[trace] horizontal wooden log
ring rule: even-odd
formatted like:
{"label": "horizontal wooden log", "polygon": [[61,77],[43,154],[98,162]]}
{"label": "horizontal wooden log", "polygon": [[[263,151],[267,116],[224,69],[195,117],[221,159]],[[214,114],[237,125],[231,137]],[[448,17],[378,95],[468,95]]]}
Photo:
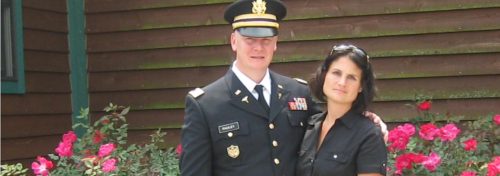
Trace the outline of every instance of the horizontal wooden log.
{"label": "horizontal wooden log", "polygon": [[67,53],[69,49],[68,50],[68,46],[67,33],[63,33],[51,32],[36,30],[28,29],[24,29],[24,48],[27,49],[42,51],[47,51],[60,52]]}
{"label": "horizontal wooden log", "polygon": [[[137,144],[142,145],[146,143],[150,143],[151,139],[150,135],[155,133],[158,129],[155,129],[151,130],[129,130],[128,135],[129,133],[128,143],[126,144]],[[161,131],[168,133],[164,136],[163,140],[164,138],[165,143],[160,144],[160,148],[162,148],[166,149],[172,147],[176,147],[180,142],[180,129],[167,129]]]}
{"label": "horizontal wooden log", "polygon": [[53,94],[55,93],[47,94],[32,94],[16,95],[12,95],[2,94],[2,101],[7,103],[2,103],[1,110],[2,116],[7,115],[31,115],[54,114],[58,114],[71,113],[71,98],[69,93],[63,93]]}
{"label": "horizontal wooden log", "polygon": [[[498,114],[498,108],[500,105],[500,98],[480,98],[476,99],[436,99],[432,100],[432,106],[430,112],[449,116],[447,117],[461,118],[465,120],[471,120],[480,118],[491,117],[492,114]],[[160,128],[167,129],[180,129],[182,126],[184,116],[183,109],[177,108],[178,109],[162,110],[132,110],[127,117],[130,125],[130,129],[151,130]],[[414,100],[406,100],[404,101],[377,101],[370,107],[370,111],[377,113],[385,122],[404,122],[421,115],[416,109]],[[137,119],[144,119],[142,118],[149,120],[134,120]]]}
{"label": "horizontal wooden log", "polygon": [[61,135],[51,135],[49,136],[42,136],[26,138],[3,139],[1,144],[2,150],[1,152],[2,156],[2,160],[26,159],[32,158],[34,161],[38,155],[46,155],[50,153],[55,153],[54,149],[55,149],[60,141],[61,141],[62,137]]}
{"label": "horizontal wooden log", "polygon": [[55,135],[59,135],[71,130],[72,122],[71,114],[50,114],[48,115],[18,115],[14,116],[10,115],[2,115],[2,130],[1,128],[2,136],[2,140],[6,138],[17,138],[37,136]]}
{"label": "horizontal wooden log", "polygon": [[[132,110],[126,115],[127,121],[129,124],[129,129],[135,130],[154,129],[160,129],[158,128],[166,129],[177,128],[182,125],[183,121],[184,109],[166,109],[164,110]],[[93,109],[91,110],[96,111],[92,113],[92,122],[94,122],[106,115],[102,112],[98,112],[99,109]]]}
{"label": "horizontal wooden log", "polygon": [[70,82],[70,75],[67,73],[57,73],[37,72],[26,72],[26,88],[28,93],[71,93]]}
{"label": "horizontal wooden log", "polygon": [[25,50],[24,54],[25,58],[25,70],[28,71],[53,72],[64,73],[69,73],[69,57],[67,53],[50,52],[40,51],[29,50]]}
{"label": "horizontal wooden log", "polygon": [[67,8],[66,1],[64,0],[42,0],[44,1],[36,0],[23,0],[23,6],[26,7],[37,9],[46,10],[63,13],[65,13],[67,12]]}
{"label": "horizontal wooden log", "polygon": [[425,56],[405,57],[394,57],[370,58],[371,63],[375,71],[375,74],[378,79],[397,78],[435,77],[438,76],[453,76],[472,75],[495,74],[500,74],[500,53],[487,53],[485,54],[472,54],[450,55]]}
{"label": "horizontal wooden log", "polygon": [[[500,31],[483,31],[481,32],[467,32],[440,34],[383,37],[352,39],[334,40],[305,41],[301,42],[283,42],[278,44],[278,49],[272,61],[276,63],[283,62],[322,60],[333,45],[341,43],[352,43],[367,50],[371,57],[423,56],[428,55],[459,54],[500,52]],[[230,63],[233,54],[229,46],[225,45],[220,46],[194,47],[133,51],[123,52],[101,53],[89,53],[89,70],[106,70],[106,68],[123,69],[173,68],[228,65]]]}
{"label": "horizontal wooden log", "polygon": [[231,0],[213,0],[209,1],[203,0],[169,0],[168,2],[161,0],[143,0],[139,1],[131,0],[86,0],[85,3],[87,13],[109,12],[114,11],[122,11],[138,9],[149,9],[170,7],[187,6],[205,5],[223,3],[234,2]]}
{"label": "horizontal wooden log", "polygon": [[[117,3],[109,0],[109,5],[101,1],[97,2],[87,2],[87,32],[94,32],[127,31],[141,29],[153,29],[197,26],[210,25],[227,24],[224,20],[222,16],[227,4],[202,5],[182,7],[172,7],[176,4],[165,3],[135,2],[123,2]],[[334,2],[327,0],[305,1],[297,1],[286,1],[288,12],[285,20],[291,20],[335,17],[348,16],[359,16],[404,13],[442,11],[477,8],[500,7],[500,3],[487,0],[462,0],[458,1],[450,0],[440,1],[422,0],[418,1],[416,0],[401,2],[393,0],[375,1],[371,2],[351,1],[338,1]],[[203,16],[201,14],[192,12],[203,12]],[[183,18],[176,18],[181,14]]]}
{"label": "horizontal wooden log", "polygon": [[67,22],[68,21],[67,17],[65,13],[60,13],[51,11],[34,9],[30,8],[24,8],[23,11],[23,22],[24,28],[43,30],[49,31],[60,32],[66,33],[68,31],[68,27]]}
{"label": "horizontal wooden log", "polygon": [[[389,101],[412,100],[418,95],[424,95],[433,97],[435,99],[453,99],[476,98],[491,98],[500,97],[500,84],[497,83],[500,78],[500,75],[485,75],[483,76],[442,77],[403,79],[395,79],[377,80],[376,84],[378,88],[378,94],[375,101]],[[165,109],[180,108],[184,107],[184,97],[191,88],[182,88],[178,89],[164,89],[144,90],[103,92],[97,92],[91,93],[92,108],[100,109],[110,102],[124,104],[122,105],[130,106],[134,109]]]}
{"label": "horizontal wooden log", "polygon": [[433,97],[435,99],[446,99],[469,98],[487,98],[500,97],[500,85],[497,80],[500,80],[500,75],[486,75],[482,76],[468,76],[446,77],[421,78],[409,79],[394,79],[376,80],[376,86],[378,90],[378,95],[375,99],[378,101],[385,101],[408,100],[414,99],[416,95],[425,95]]}
{"label": "horizontal wooden log", "polygon": [[90,103],[91,109],[100,110],[104,107],[110,103],[119,104],[125,106],[131,106],[133,110],[150,109],[171,109],[180,108],[184,107],[184,99],[190,89],[191,88],[185,88],[181,89],[169,89],[159,90],[137,91],[124,91],[102,92],[94,92],[90,93]]}
{"label": "horizontal wooden log", "polygon": [[[500,8],[491,8],[487,9],[477,9],[457,11],[450,11],[422,13],[374,16],[368,16],[303,20],[286,22],[281,24],[280,29],[280,41],[292,41],[315,40],[388,36],[435,33],[489,30],[500,29],[500,23],[496,23],[500,18]],[[119,50],[134,49],[163,48],[193,46],[220,45],[229,43],[228,37],[231,30],[230,25],[219,25],[215,26],[150,30],[140,30],[128,32],[117,32],[88,35],[88,46],[90,51],[99,50]],[[115,20],[109,20],[107,24],[119,22]],[[159,18],[164,18],[164,16],[159,16]],[[122,17],[121,19],[131,19]]]}
{"label": "horizontal wooden log", "polygon": [[[471,120],[481,118],[491,118],[493,114],[498,114],[498,107],[500,107],[500,98],[485,98],[483,99],[461,99],[439,100],[432,100],[432,104],[431,108],[429,112],[439,114],[445,116],[456,118],[462,118],[465,120]],[[411,101],[392,101],[390,102],[376,102],[371,109],[381,117],[382,117],[384,121],[391,122],[405,122],[418,116],[422,117],[422,114],[417,111],[415,106],[415,102]]]}
{"label": "horizontal wooden log", "polygon": [[[500,74],[500,60],[499,53],[491,54],[459,55],[431,56],[407,57],[385,58],[377,58],[371,59],[375,72],[376,78],[381,79],[406,78],[416,78],[454,76],[491,75]],[[103,72],[90,73],[89,78],[89,90],[94,91],[135,90],[200,87],[206,85],[224,75],[228,70],[229,66],[219,66],[217,67],[201,67],[189,68],[167,69],[156,69],[139,71]],[[279,73],[292,77],[297,77],[308,80],[319,65],[321,61],[305,61],[303,62],[297,62],[275,63],[271,65],[271,69]]]}
{"label": "horizontal wooden log", "polygon": [[[52,136],[44,136],[28,138],[2,139],[2,145],[1,143],[2,151],[1,150],[2,157],[2,161],[4,160],[27,159],[31,158],[35,160],[37,156],[45,156],[50,153],[55,154],[54,150],[62,139],[62,135],[54,135]],[[150,143],[151,135],[157,130],[128,130],[128,144],[135,144],[142,145],[146,143]],[[180,131],[179,129],[172,129],[164,131],[168,133],[164,138],[165,142],[159,146],[162,148],[175,147],[179,143]]]}

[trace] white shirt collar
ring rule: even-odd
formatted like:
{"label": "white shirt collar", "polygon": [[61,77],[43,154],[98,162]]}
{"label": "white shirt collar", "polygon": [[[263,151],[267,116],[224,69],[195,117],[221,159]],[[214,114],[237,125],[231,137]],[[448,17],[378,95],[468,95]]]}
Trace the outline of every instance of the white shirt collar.
{"label": "white shirt collar", "polygon": [[238,61],[234,61],[232,66],[231,68],[237,77],[249,91],[250,92],[257,98],[258,96],[257,92],[254,89],[257,84],[263,85],[264,89],[263,93],[267,102],[269,103],[271,91],[271,80],[270,76],[269,69],[266,70],[266,73],[263,79],[260,83],[256,83],[247,76],[237,68],[236,63]]}

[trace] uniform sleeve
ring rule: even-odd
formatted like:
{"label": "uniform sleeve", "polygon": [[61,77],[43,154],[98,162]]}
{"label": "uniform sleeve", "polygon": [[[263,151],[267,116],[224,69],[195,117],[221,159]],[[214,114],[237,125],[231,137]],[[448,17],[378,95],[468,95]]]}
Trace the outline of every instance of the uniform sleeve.
{"label": "uniform sleeve", "polygon": [[201,108],[197,101],[192,97],[188,95],[186,98],[186,103],[184,123],[181,134],[181,143],[183,148],[180,159],[180,170],[182,176],[197,176],[212,175],[212,151],[208,126]]}
{"label": "uniform sleeve", "polygon": [[374,127],[369,130],[365,139],[361,144],[359,153],[357,157],[357,173],[379,173],[386,176],[387,151],[384,141],[379,128]]}

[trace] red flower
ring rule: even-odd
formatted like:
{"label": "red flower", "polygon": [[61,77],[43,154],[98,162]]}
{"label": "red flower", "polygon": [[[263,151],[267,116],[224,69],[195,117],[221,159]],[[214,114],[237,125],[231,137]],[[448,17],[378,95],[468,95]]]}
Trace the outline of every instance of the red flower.
{"label": "red flower", "polygon": [[418,106],[418,109],[422,111],[426,111],[430,109],[431,107],[431,102],[429,101],[425,101],[421,102]]}
{"label": "red flower", "polygon": [[440,137],[442,141],[451,141],[455,139],[460,132],[460,129],[455,126],[457,125],[452,124],[448,124],[446,125],[440,129],[440,132],[438,136]]}
{"label": "red flower", "polygon": [[53,168],[53,164],[52,161],[46,159],[46,158],[39,156],[37,158],[38,163],[37,161],[33,162],[31,167],[36,175],[48,176],[49,174],[49,169]]}
{"label": "red flower", "polygon": [[100,143],[105,137],[105,136],[104,134],[99,131],[101,130],[96,130],[93,136],[93,143],[96,144]]}
{"label": "red flower", "polygon": [[390,131],[389,130],[388,141],[390,144],[388,148],[389,151],[393,151],[397,149],[400,150],[405,150],[410,138],[415,132],[415,128],[413,125],[406,123],[408,124],[401,125],[397,127]]}
{"label": "red flower", "polygon": [[497,174],[500,174],[500,156],[495,156],[492,162],[490,163],[488,163],[487,174],[487,176],[497,176]]}
{"label": "red flower", "polygon": [[426,157],[422,163],[423,166],[428,170],[432,172],[435,171],[440,164],[441,163],[441,159],[439,155],[433,152],[431,152],[429,156]]}
{"label": "red flower", "polygon": [[422,139],[427,140],[434,140],[434,137],[439,134],[440,130],[433,124],[432,123],[428,123],[423,125],[422,124],[420,131],[419,130],[419,135]]}
{"label": "red flower", "polygon": [[67,141],[62,141],[64,142],[60,142],[58,146],[55,150],[56,153],[61,157],[71,157],[73,154],[73,149],[72,151],[73,144],[71,142]]}
{"label": "red flower", "polygon": [[496,124],[496,125],[500,125],[500,114],[496,114],[498,115],[494,115],[493,119]]}
{"label": "red flower", "polygon": [[477,142],[474,138],[470,138],[472,139],[469,139],[465,141],[464,141],[463,145],[464,143],[464,149],[467,151],[473,151],[477,149]]}
{"label": "red flower", "polygon": [[462,172],[460,176],[476,176],[477,173],[473,171],[466,171]]}
{"label": "red flower", "polygon": [[116,159],[112,158],[114,159],[109,159],[103,162],[102,167],[102,171],[107,173],[112,172],[115,170],[116,170]]}
{"label": "red flower", "polygon": [[407,153],[396,157],[395,161],[396,173],[401,174],[404,169],[411,169],[412,165],[411,155]]}
{"label": "red flower", "polygon": [[182,145],[180,144],[178,144],[176,148],[176,150],[175,150],[177,155],[180,156],[182,152]]}
{"label": "red flower", "polygon": [[107,144],[101,145],[98,152],[98,156],[100,157],[104,157],[109,155],[114,151],[115,147],[113,143],[109,143]]}

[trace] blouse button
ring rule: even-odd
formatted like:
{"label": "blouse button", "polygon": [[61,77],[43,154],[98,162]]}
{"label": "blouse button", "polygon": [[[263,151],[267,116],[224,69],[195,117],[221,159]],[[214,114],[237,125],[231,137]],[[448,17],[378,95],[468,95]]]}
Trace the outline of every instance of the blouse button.
{"label": "blouse button", "polygon": [[333,156],[334,159],[337,159],[338,156],[335,154]]}

